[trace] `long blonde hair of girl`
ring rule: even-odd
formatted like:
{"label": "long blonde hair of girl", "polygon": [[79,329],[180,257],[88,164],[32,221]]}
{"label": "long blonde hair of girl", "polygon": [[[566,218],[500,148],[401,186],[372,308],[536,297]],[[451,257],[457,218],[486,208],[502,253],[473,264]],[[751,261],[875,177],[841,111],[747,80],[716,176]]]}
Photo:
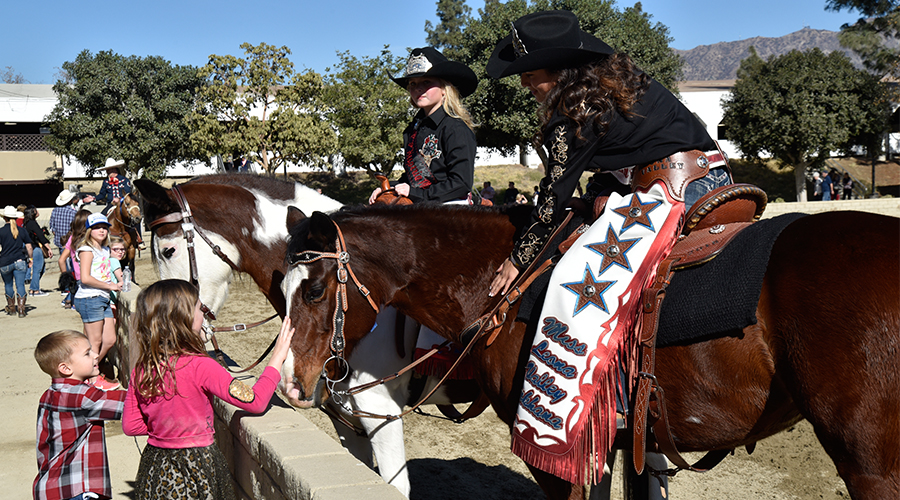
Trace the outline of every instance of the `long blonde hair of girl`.
{"label": "long blonde hair of girl", "polygon": [[[175,279],[160,280],[141,291],[135,302],[136,307],[131,320],[131,344],[136,351],[134,355],[134,378],[133,382],[138,393],[147,398],[169,394],[177,394],[177,383],[175,379],[175,369],[179,356],[206,356],[205,346],[198,333],[192,330],[195,306],[198,300],[198,289],[186,281]],[[172,386],[166,387],[166,377],[169,373]]]}
{"label": "long blonde hair of girl", "polygon": [[446,113],[450,116],[462,120],[473,132],[476,126],[473,121],[469,113],[463,104],[458,91],[455,86],[443,80],[439,79],[441,86],[444,91],[444,97],[442,105]]}

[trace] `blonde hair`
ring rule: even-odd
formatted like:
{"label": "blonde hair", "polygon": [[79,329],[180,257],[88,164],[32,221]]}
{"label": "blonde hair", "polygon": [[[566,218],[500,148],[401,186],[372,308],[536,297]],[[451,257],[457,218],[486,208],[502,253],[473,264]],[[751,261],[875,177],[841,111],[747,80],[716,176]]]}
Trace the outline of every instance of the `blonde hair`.
{"label": "blonde hair", "polygon": [[131,345],[135,352],[134,381],[137,392],[146,398],[167,394],[166,379],[167,374],[171,376],[171,394],[177,394],[177,384],[175,378],[175,368],[179,357],[194,355],[206,356],[205,346],[199,335],[192,330],[194,315],[194,309],[198,299],[198,289],[187,281],[176,279],[169,279],[159,281],[142,290],[135,301],[136,307],[131,319]]}
{"label": "blonde hair", "polygon": [[4,217],[4,219],[8,222],[10,227],[10,231],[13,237],[13,239],[17,239],[18,237],[18,227],[16,223],[15,219],[8,218]]}
{"label": "blonde hair", "polygon": [[54,378],[58,378],[61,375],[58,370],[59,364],[69,360],[76,341],[88,338],[84,333],[72,330],[59,330],[46,335],[39,340],[34,352],[34,356],[42,371]]}
{"label": "blonde hair", "polygon": [[108,235],[108,245],[111,249],[113,245],[115,245],[120,244],[124,246],[125,246],[125,239],[117,235]]}
{"label": "blonde hair", "polygon": [[462,103],[462,100],[456,87],[450,83],[443,80],[440,80],[444,93],[444,97],[442,105],[446,113],[450,116],[461,120],[465,123],[467,127],[474,131],[476,125],[473,121],[470,114]]}

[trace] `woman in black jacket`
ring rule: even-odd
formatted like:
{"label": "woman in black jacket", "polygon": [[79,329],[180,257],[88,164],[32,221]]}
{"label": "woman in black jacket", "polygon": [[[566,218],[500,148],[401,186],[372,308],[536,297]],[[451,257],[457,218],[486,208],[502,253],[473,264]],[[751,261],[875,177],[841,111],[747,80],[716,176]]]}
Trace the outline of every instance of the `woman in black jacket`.
{"label": "woman in black jacket", "polygon": [[29,295],[33,297],[40,296],[46,296],[49,294],[40,288],[40,281],[45,269],[45,260],[53,256],[50,243],[36,219],[39,215],[38,209],[34,205],[29,205],[24,211],[24,228],[27,232],[32,242],[33,248],[31,265],[26,273],[26,281],[30,280]]}

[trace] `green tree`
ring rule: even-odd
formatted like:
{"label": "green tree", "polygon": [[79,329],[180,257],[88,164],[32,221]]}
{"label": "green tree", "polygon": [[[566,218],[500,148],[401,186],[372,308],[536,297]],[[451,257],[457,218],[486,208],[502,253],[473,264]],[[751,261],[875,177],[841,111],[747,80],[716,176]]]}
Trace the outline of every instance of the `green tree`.
{"label": "green tree", "polygon": [[864,71],[855,69],[844,53],[834,52],[827,55],[817,48],[804,52],[795,51],[763,61],[751,47],[751,56],[741,62],[736,83],[730,95],[723,99],[724,116],[722,121],[728,139],[734,142],[744,157],[758,158],[762,155],[770,155],[784,165],[794,166],[797,201],[806,201],[806,175],[808,166],[822,163],[832,152],[850,147],[870,127],[878,128],[871,120],[879,114],[872,110],[871,89],[878,83],[877,78]]}
{"label": "green tree", "polygon": [[426,43],[441,51],[445,56],[452,60],[458,60],[464,43],[464,35],[463,30],[471,19],[471,8],[462,0],[437,0],[437,16],[440,21],[437,26],[433,26],[430,20],[425,22]]}
{"label": "green tree", "polygon": [[615,9],[614,2],[607,0],[511,0],[503,4],[498,0],[487,0],[477,19],[471,19],[464,29],[463,46],[459,53],[461,62],[468,64],[480,78],[478,90],[465,101],[480,127],[477,132],[479,145],[495,148],[508,155],[518,147],[522,159],[525,147],[538,127],[536,115],[537,104],[528,92],[522,88],[516,75],[495,81],[485,74],[484,68],[497,42],[509,34],[511,22],[528,13],[552,9],[571,10],[579,17],[581,28],[603,40],[618,50],[629,54],[641,68],[672,91],[677,93],[676,84],[681,74],[682,61],[669,46],[671,38],[666,27],[659,23],[653,24],[650,15],[642,11],[640,2],[622,11]]}
{"label": "green tree", "polygon": [[839,11],[845,9],[859,12],[863,16],[855,23],[842,25],[839,37],[841,44],[857,53],[863,60],[867,68],[881,75],[889,74],[895,77],[900,77],[900,48],[895,45],[891,46],[887,41],[900,39],[900,4],[895,0],[827,0],[826,10]]}
{"label": "green tree", "polygon": [[164,176],[165,170],[177,163],[201,158],[189,146],[189,133],[183,118],[191,111],[195,90],[203,84],[193,66],[173,66],[161,57],[125,57],[109,51],[98,52],[95,56],[85,50],[72,62],[64,62],[63,69],[68,81],[58,81],[53,87],[59,101],[47,119],[51,132],[46,141],[51,150],[60,155],[73,156],[86,166],[88,174],[92,174],[109,157],[123,158],[126,162],[126,170],[135,173],[142,169],[146,177],[157,178]]}
{"label": "green tree", "polygon": [[280,166],[286,170],[289,163],[302,163],[323,168],[337,147],[337,136],[325,120],[321,99],[325,89],[321,76],[313,71],[295,73],[288,57],[291,52],[287,47],[276,47],[262,43],[256,46],[245,43],[240,46],[244,50],[246,58],[213,55],[199,73],[207,84],[199,92],[195,108],[186,121],[192,129],[190,138],[192,145],[208,156],[249,154],[250,158],[261,165],[268,174],[273,175]]}
{"label": "green tree", "polygon": [[338,133],[339,150],[347,166],[365,169],[371,175],[379,174],[388,176],[395,165],[402,161],[402,131],[411,117],[408,93],[389,79],[389,74],[398,74],[406,60],[406,55],[394,58],[386,45],[379,56],[358,59],[347,52],[338,53],[340,62],[333,73],[327,74],[325,98],[328,108],[326,116]]}

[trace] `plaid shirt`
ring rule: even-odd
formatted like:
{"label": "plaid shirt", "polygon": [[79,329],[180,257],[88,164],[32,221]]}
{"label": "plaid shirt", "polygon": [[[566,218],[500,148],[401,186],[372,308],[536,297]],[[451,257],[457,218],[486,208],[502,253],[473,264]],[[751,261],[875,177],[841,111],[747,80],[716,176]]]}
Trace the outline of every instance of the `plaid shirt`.
{"label": "plaid shirt", "polygon": [[76,211],[72,205],[66,205],[61,207],[57,207],[53,209],[49,220],[49,227],[54,236],[54,243],[58,248],[62,248],[65,243],[60,239],[70,231],[72,223],[76,215]]}
{"label": "plaid shirt", "polygon": [[118,390],[106,392],[73,379],[54,378],[49,389],[42,395],[39,406],[37,428],[37,460],[39,471],[33,486],[34,499],[55,500],[68,499],[89,491],[106,498],[111,498],[111,483],[106,452],[104,420],[120,419],[123,411],[126,392]]}

